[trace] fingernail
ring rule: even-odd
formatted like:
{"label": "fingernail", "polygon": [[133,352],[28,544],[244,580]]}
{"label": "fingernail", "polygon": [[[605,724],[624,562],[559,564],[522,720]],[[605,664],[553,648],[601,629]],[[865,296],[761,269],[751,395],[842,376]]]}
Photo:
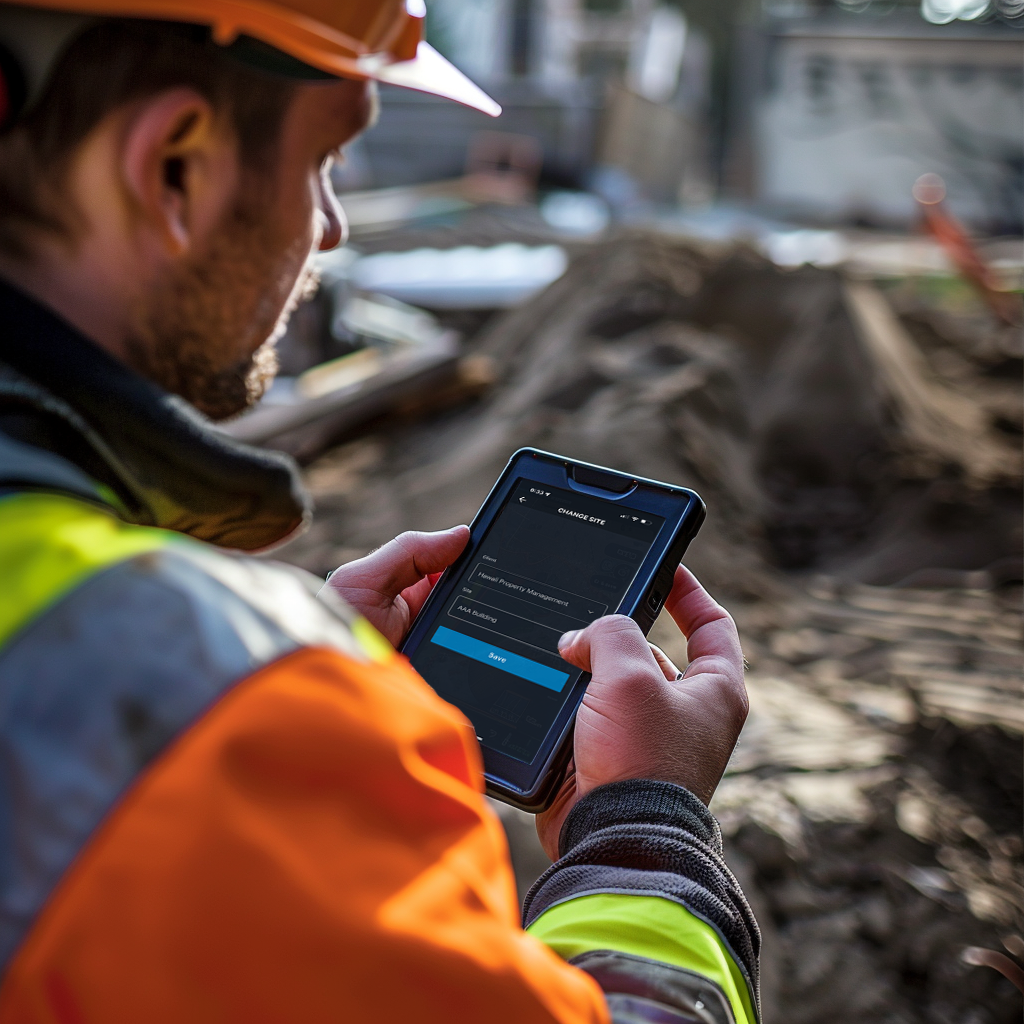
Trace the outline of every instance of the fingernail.
{"label": "fingernail", "polygon": [[570,647],[574,642],[580,631],[578,630],[571,630],[562,635],[558,642],[558,648],[561,650]]}

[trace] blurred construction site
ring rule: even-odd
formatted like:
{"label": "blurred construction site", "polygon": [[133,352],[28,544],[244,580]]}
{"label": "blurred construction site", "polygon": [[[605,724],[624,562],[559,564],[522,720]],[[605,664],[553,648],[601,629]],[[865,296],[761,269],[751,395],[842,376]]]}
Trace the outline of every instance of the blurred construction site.
{"label": "blurred construction site", "polygon": [[[349,247],[320,256],[320,290],[297,311],[281,344],[282,374],[261,406],[225,429],[299,458],[317,505],[312,528],[282,555],[321,575],[408,529],[431,530],[470,520],[512,452],[524,444],[697,489],[710,514],[686,562],[738,620],[748,666],[751,716],[714,802],[731,862],[763,929],[762,990],[765,1023],[918,1022],[990,1024],[1020,1020],[1020,995],[1003,974],[1024,963],[1024,844],[1022,840],[1022,284],[1024,280],[1024,4],[1017,0],[773,0],[732,4],[686,0],[433,0],[427,19],[432,42],[504,105],[499,120],[420,94],[382,88],[380,123],[353,146],[334,178],[352,227]],[[547,865],[528,815],[496,804],[509,835],[521,893]],[[683,665],[686,643],[663,617],[650,638]]]}

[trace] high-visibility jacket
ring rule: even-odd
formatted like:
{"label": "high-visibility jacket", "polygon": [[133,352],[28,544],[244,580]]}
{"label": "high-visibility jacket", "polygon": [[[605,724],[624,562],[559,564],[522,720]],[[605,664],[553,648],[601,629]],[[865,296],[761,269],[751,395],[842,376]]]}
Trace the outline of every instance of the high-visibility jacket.
{"label": "high-visibility jacket", "polygon": [[579,802],[561,833],[561,857],[528,895],[522,927],[503,832],[483,798],[480,750],[467,720],[433,692],[369,625],[336,599],[317,596],[322,580],[243,553],[287,536],[307,515],[294,467],[283,457],[228,440],[182,402],[136,376],[43,307],[0,282],[0,902],[0,1022],[195,1024],[229,1021],[517,1022],[698,1021],[715,1024],[757,1020],[757,927],[722,857],[718,825],[696,797],[667,783],[637,781],[606,786]]}

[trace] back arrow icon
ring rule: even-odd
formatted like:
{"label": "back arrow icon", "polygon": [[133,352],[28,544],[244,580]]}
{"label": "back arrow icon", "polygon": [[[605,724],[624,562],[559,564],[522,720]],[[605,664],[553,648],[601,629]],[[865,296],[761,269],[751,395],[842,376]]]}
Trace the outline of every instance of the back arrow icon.
{"label": "back arrow icon", "polygon": [[521,503],[525,503],[526,499],[524,495],[523,497],[520,497],[519,502]]}

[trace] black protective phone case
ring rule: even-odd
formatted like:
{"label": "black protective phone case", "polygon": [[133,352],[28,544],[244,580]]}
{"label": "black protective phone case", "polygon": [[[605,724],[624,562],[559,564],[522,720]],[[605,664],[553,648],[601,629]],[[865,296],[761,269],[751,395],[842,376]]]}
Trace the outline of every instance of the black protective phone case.
{"label": "black protective phone case", "polygon": [[[639,490],[659,492],[663,501],[670,500],[678,511],[667,542],[656,540],[662,551],[655,567],[646,573],[646,581],[636,580],[616,610],[634,619],[647,636],[668,595],[676,568],[704,520],[707,511],[701,498],[690,489],[637,477],[530,448],[522,448],[513,455],[471,524],[472,537],[465,553],[444,573],[412,626],[401,649],[405,652],[415,650],[426,635],[439,606],[448,600],[451,581],[461,573],[499,511],[511,480],[522,478],[553,483],[550,475],[554,466],[566,472],[566,486],[612,501],[626,501]],[[564,777],[571,756],[575,715],[590,678],[584,673],[545,740],[537,757],[543,761],[532,784],[520,787],[495,770],[494,762],[501,756],[484,747],[486,787],[490,796],[535,814],[550,806]],[[531,474],[536,472],[542,463],[546,471],[544,476]],[[634,499],[627,507],[639,507]]]}

